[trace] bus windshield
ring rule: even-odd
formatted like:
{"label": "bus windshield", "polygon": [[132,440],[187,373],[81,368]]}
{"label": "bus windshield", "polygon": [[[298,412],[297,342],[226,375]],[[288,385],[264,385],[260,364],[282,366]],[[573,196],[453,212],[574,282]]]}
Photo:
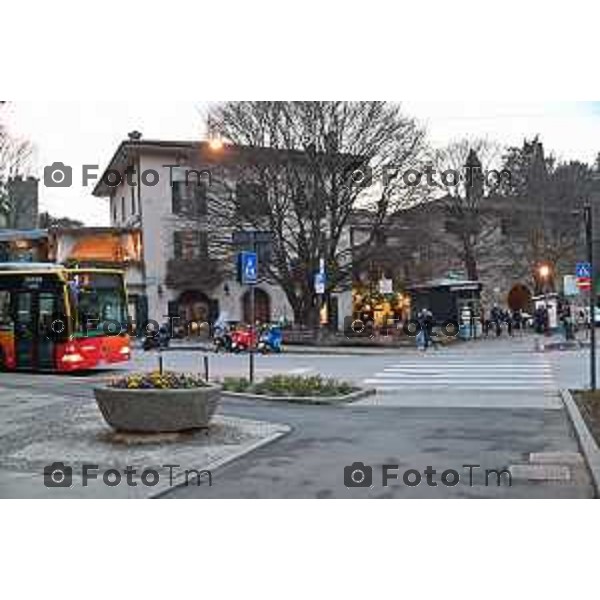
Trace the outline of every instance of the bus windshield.
{"label": "bus windshield", "polygon": [[117,330],[117,323],[124,327],[127,321],[126,298],[122,278],[119,274],[88,272],[79,271],[70,273],[69,278],[70,301],[73,315],[76,322],[76,333],[83,333],[99,335],[109,333],[114,334]]}

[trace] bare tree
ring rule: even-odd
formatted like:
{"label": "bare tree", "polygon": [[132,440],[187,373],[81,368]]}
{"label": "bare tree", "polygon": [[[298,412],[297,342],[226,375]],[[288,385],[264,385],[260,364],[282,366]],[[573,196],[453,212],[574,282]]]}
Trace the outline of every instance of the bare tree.
{"label": "bare tree", "polygon": [[31,153],[31,145],[27,142],[16,140],[8,131],[3,123],[3,113],[7,108],[7,102],[0,100],[0,215],[7,216],[12,211],[11,200],[8,184],[10,179],[22,173],[27,168]]}
{"label": "bare tree", "polygon": [[[328,275],[327,293],[344,290],[351,285],[353,271],[368,260],[378,234],[385,228],[387,220],[403,203],[410,202],[415,189],[403,185],[400,175],[404,170],[418,166],[423,149],[424,135],[413,120],[403,114],[399,105],[385,102],[227,102],[211,108],[208,122],[209,134],[217,135],[236,146],[224,146],[223,170],[210,188],[210,228],[213,244],[220,239],[224,247],[231,246],[231,231],[249,229],[270,232],[272,237],[266,275],[283,289],[294,312],[295,322],[305,324],[314,322],[316,312],[313,278],[321,259],[325,262]],[[351,219],[359,219],[366,234],[359,239],[351,239]]]}

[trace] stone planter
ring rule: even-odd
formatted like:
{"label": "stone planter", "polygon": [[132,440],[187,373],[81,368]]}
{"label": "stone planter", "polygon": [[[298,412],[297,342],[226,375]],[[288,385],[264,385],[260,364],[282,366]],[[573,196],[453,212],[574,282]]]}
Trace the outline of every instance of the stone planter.
{"label": "stone planter", "polygon": [[202,388],[184,389],[125,389],[104,387],[94,389],[95,397],[99,408],[106,422],[116,431],[144,433],[158,433],[183,431],[208,427],[210,421],[216,409],[221,396],[221,386],[210,385]]}

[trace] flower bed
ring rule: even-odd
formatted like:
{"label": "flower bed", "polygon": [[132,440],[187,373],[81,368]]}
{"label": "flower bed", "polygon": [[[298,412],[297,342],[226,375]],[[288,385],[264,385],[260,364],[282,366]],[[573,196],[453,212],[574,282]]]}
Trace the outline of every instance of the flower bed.
{"label": "flower bed", "polygon": [[223,389],[227,392],[276,397],[332,397],[345,396],[357,392],[358,388],[347,382],[343,382],[333,379],[324,378],[320,376],[296,376],[276,375],[252,384],[246,378],[226,378],[223,382]]}
{"label": "flower bed", "polygon": [[108,387],[120,389],[190,389],[206,387],[207,383],[198,375],[189,374],[166,371],[161,374],[158,370],[150,373],[136,373],[115,379],[109,382]]}

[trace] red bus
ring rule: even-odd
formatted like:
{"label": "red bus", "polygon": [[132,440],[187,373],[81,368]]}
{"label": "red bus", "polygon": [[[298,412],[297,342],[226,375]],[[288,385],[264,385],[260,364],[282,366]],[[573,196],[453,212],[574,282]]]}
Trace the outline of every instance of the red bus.
{"label": "red bus", "polygon": [[60,265],[41,263],[0,263],[0,370],[16,370],[68,372],[91,369],[97,366],[127,361],[131,358],[130,341],[125,325],[128,321],[127,302],[123,272],[110,269],[70,269]]}

